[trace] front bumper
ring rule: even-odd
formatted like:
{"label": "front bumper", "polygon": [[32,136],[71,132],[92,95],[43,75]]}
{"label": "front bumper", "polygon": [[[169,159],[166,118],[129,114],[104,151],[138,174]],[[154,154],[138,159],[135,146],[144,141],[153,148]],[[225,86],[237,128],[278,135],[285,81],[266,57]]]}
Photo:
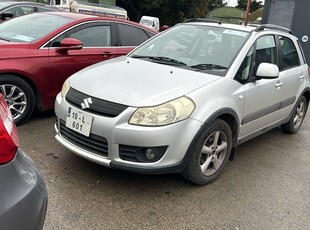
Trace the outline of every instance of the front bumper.
{"label": "front bumper", "polygon": [[47,191],[42,176],[36,168],[33,162],[22,150],[18,150],[13,161],[4,165],[0,165],[0,182],[1,186],[0,193],[0,217],[1,229],[43,229],[44,222],[46,214],[48,198]]}
{"label": "front bumper", "polygon": [[[93,117],[93,122],[91,128],[91,136],[99,142],[100,148],[105,149],[102,153],[88,147],[82,143],[90,142],[86,137],[82,137],[77,141],[78,138],[73,130],[66,128],[65,124],[69,107],[73,107],[81,111],[81,109],[71,105],[58,94],[55,103],[55,111],[57,118],[55,126],[56,138],[61,144],[74,153],[82,157],[94,162],[108,167],[117,168],[130,171],[144,173],[157,173],[180,172],[185,167],[187,150],[195,136],[200,129],[203,123],[199,121],[190,118],[180,122],[166,126],[152,127],[137,126],[128,124],[129,119],[136,109],[136,108],[129,107],[116,117],[106,117],[83,111]],[[161,148],[165,150],[161,157],[154,162],[141,161],[128,159],[122,155],[122,148],[143,150],[150,148]],[[101,145],[100,140],[106,144]]]}

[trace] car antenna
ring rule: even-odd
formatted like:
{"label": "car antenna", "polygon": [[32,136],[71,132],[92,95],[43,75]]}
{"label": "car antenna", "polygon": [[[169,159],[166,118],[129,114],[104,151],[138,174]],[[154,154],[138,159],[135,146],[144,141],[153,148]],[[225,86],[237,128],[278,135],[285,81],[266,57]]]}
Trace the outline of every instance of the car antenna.
{"label": "car antenna", "polygon": [[[224,12],[223,13],[220,18],[220,21],[218,23],[220,26],[222,23],[222,19],[223,19],[226,12],[228,10],[227,7],[225,7],[226,5],[224,6],[225,8]],[[227,3],[227,5],[229,4],[230,0],[228,0]]]}

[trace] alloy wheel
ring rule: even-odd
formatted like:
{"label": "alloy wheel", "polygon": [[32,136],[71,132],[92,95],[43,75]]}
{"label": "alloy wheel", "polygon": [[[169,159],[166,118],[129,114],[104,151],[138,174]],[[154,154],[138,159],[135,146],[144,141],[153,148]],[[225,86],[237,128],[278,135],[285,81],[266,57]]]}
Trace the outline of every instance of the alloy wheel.
{"label": "alloy wheel", "polygon": [[215,131],[207,138],[201,150],[200,159],[200,167],[201,171],[205,176],[209,176],[217,172],[218,169],[220,168],[224,161],[227,153],[228,144],[227,143],[227,138],[226,134],[222,131]]}
{"label": "alloy wheel", "polygon": [[4,95],[5,99],[6,102],[11,112],[14,119],[14,120],[21,116],[25,111],[27,106],[27,98],[24,92],[18,87],[14,85],[8,84],[3,84],[5,85],[0,85],[0,92]]}
{"label": "alloy wheel", "polygon": [[304,117],[305,110],[305,106],[304,101],[300,101],[297,107],[296,108],[296,113],[294,118],[294,122],[293,122],[295,130],[296,129],[298,129],[302,122]]}

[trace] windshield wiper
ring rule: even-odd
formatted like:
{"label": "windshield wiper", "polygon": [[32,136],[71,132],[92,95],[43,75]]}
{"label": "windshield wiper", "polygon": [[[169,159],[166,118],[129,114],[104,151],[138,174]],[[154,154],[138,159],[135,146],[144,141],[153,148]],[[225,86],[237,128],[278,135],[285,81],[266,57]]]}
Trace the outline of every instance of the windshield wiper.
{"label": "windshield wiper", "polygon": [[167,57],[158,56],[154,56],[152,57],[148,57],[152,60],[159,61],[164,64],[165,63],[180,65],[186,65],[185,63],[178,60]]}
{"label": "windshield wiper", "polygon": [[0,37],[0,40],[2,40],[10,42],[10,40],[6,38]]}
{"label": "windshield wiper", "polygon": [[201,70],[205,70],[216,69],[228,69],[227,67],[215,64],[198,64],[196,65],[191,66],[189,67],[197,69]]}
{"label": "windshield wiper", "polygon": [[142,58],[140,59],[145,58],[150,58],[151,56],[135,55],[133,55],[129,57],[136,58]]}
{"label": "windshield wiper", "polygon": [[167,64],[182,65],[187,65],[184,62],[174,59],[168,57],[160,56],[147,56],[133,55],[132,58],[147,58],[151,60],[153,60],[159,62],[163,64]]}

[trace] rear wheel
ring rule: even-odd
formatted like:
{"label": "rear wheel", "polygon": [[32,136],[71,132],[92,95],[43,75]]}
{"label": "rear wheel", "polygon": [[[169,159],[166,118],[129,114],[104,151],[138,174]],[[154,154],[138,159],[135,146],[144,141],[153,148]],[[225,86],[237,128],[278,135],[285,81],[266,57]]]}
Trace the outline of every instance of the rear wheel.
{"label": "rear wheel", "polygon": [[16,124],[21,124],[27,120],[31,115],[34,109],[35,105],[35,96],[33,91],[27,82],[13,75],[0,75],[0,92],[4,95],[6,103],[7,103]]}
{"label": "rear wheel", "polygon": [[220,119],[216,119],[207,127],[203,131],[199,138],[195,142],[192,146],[191,152],[191,156],[187,165],[185,169],[182,174],[184,178],[196,184],[200,185],[204,185],[209,183],[215,180],[226,163],[228,161],[232,146],[232,133],[230,128],[228,124],[224,121]]}
{"label": "rear wheel", "polygon": [[297,132],[300,128],[305,117],[307,109],[307,102],[304,96],[302,96],[298,101],[295,107],[291,117],[289,121],[281,126],[282,130],[287,133],[293,134]]}

